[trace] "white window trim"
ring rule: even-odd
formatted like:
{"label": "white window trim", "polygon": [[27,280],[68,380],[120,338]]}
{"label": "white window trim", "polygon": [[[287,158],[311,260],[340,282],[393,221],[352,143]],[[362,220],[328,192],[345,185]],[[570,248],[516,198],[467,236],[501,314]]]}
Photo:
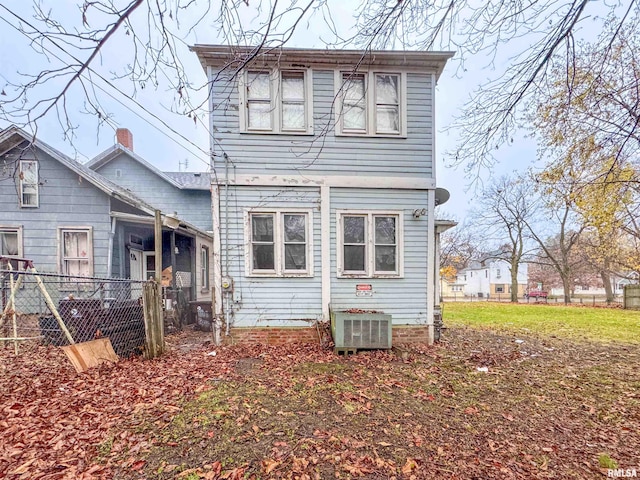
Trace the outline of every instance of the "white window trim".
{"label": "white window trim", "polygon": [[[0,233],[17,233],[18,251],[18,255],[8,255],[4,257],[11,258],[24,258],[23,241],[23,226],[7,225],[0,225]],[[23,265],[18,265],[20,269]]]}
{"label": "white window trim", "polygon": [[39,193],[39,162],[36,160],[20,160],[19,169],[19,173],[22,174],[23,169],[22,165],[25,163],[31,163],[35,164],[36,172],[36,185],[35,183],[36,191],[36,204],[25,204],[23,201],[23,190],[24,182],[23,178],[19,177],[19,203],[22,208],[39,208],[39,201],[40,197]]}
{"label": "white window trim", "polygon": [[87,248],[88,252],[89,268],[89,272],[88,276],[90,277],[94,276],[94,263],[93,240],[93,227],[89,226],[58,226],[58,266],[60,274],[65,275],[69,274],[64,272],[64,232],[88,232],[88,244]]}
{"label": "white window trim", "polygon": [[[313,128],[313,92],[312,88],[313,84],[312,69],[290,68],[273,69],[249,68],[243,71],[238,77],[239,99],[239,113],[240,133],[267,134],[290,135],[311,135],[314,133]],[[286,130],[281,128],[282,103],[281,90],[281,72],[300,72],[304,73],[305,103],[305,129],[296,129]],[[265,129],[249,128],[248,123],[248,119],[247,76],[249,72],[260,72],[269,73],[270,81],[271,103],[271,129]]]}
{"label": "white window trim", "polygon": [[[200,244],[200,260],[199,279],[201,284],[200,289],[201,293],[207,293],[210,289],[210,249],[208,245]],[[206,261],[206,263],[203,262],[203,257]],[[203,256],[204,252],[206,252],[206,256]],[[203,283],[203,279],[206,281]]]}
{"label": "white window trim", "polygon": [[[313,220],[313,210],[305,208],[276,208],[274,209],[250,209],[244,211],[245,239],[244,243],[245,251],[245,277],[314,277]],[[307,261],[307,270],[286,270],[284,267],[284,232],[282,222],[282,217],[286,214],[303,214],[307,215],[306,231],[307,247],[306,255]],[[275,214],[274,231],[274,262],[275,270],[253,270],[251,218],[253,214],[257,215],[264,214]]]}
{"label": "white window trim", "polygon": [[[407,73],[394,70],[377,69],[366,72],[343,70],[338,70],[334,71],[334,82],[336,103],[335,110],[336,114],[335,125],[335,136],[363,137],[390,138],[407,138]],[[400,129],[399,133],[376,133],[376,111],[375,78],[376,74],[391,74],[400,76],[399,86],[400,92],[399,115]],[[366,131],[362,132],[354,131],[343,131],[342,125],[343,85],[342,79],[344,74],[350,73],[357,74],[364,74],[365,78],[366,124]],[[368,90],[372,84],[374,88]]]}
{"label": "white window trim", "polygon": [[[402,210],[352,210],[346,209],[336,211],[336,231],[337,239],[336,244],[337,256],[337,274],[338,278],[404,278],[404,232],[403,228],[404,222]],[[365,236],[365,266],[366,270],[362,273],[357,273],[351,272],[345,273],[343,270],[344,260],[342,216],[367,216]],[[375,227],[373,218],[377,216],[397,216],[396,232],[397,258],[397,272],[375,272]]]}

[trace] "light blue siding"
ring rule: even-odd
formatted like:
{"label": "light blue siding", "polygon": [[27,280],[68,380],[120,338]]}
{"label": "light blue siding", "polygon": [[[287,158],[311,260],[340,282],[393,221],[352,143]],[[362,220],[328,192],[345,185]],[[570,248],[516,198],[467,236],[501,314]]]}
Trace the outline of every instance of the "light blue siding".
{"label": "light blue siding", "polygon": [[408,73],[406,98],[407,112],[407,138],[344,137],[335,135],[334,126],[334,72],[327,70],[313,70],[313,92],[314,135],[295,135],[239,133],[238,97],[237,82],[229,86],[225,79],[215,82],[212,93],[214,106],[212,113],[216,152],[215,163],[219,172],[224,171],[223,153],[227,154],[233,163],[234,172],[238,174],[308,175],[359,175],[364,171],[368,175],[431,178],[433,170],[432,79],[430,73]]}
{"label": "light blue siding", "polygon": [[[392,315],[393,325],[426,323],[427,295],[427,215],[416,219],[412,215],[415,208],[427,208],[427,192],[414,190],[359,189],[331,188],[331,238],[336,240],[336,210],[362,209],[371,210],[399,210],[403,211],[404,247],[404,277],[383,279],[371,278],[337,278],[337,243],[332,240],[331,251],[331,302],[333,310],[342,310],[352,308],[371,310],[379,310]],[[355,293],[357,284],[371,284],[373,289],[373,297],[358,297]]]}
{"label": "light blue siding", "polygon": [[[110,199],[105,193],[42,151],[31,148],[24,151],[21,158],[25,160],[37,160],[39,164],[40,197],[39,208],[21,208],[19,204],[17,172],[15,179],[7,179],[0,182],[0,226],[23,226],[23,256],[33,260],[37,269],[42,272],[59,273],[58,227],[92,227],[93,231],[94,276],[107,276],[108,243],[110,226]],[[3,156],[0,161],[14,162],[17,149]]]}
{"label": "light blue siding", "polygon": [[[230,275],[234,279],[233,327],[260,326],[274,326],[278,325],[293,326],[306,325],[308,320],[315,320],[322,316],[321,299],[321,273],[319,192],[318,188],[276,188],[230,187],[228,194],[222,186],[220,204],[222,250],[221,257],[223,275]],[[269,209],[304,208],[313,209],[313,225],[310,229],[313,236],[314,277],[297,278],[249,277],[245,276],[245,211],[256,208],[268,210]]]}
{"label": "light blue siding", "polygon": [[[212,230],[211,204],[211,196],[209,191],[203,190],[181,190],[158,176],[142,165],[125,154],[121,154],[96,171],[113,182],[129,190],[142,199],[160,209],[166,214],[176,212],[180,218],[206,231]],[[115,170],[120,170],[121,176],[117,178]]]}

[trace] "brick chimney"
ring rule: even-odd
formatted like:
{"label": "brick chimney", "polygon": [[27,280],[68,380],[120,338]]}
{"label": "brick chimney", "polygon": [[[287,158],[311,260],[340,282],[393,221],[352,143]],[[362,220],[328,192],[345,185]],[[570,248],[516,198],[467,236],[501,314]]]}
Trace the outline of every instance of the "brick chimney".
{"label": "brick chimney", "polygon": [[123,146],[129,150],[133,152],[133,135],[128,129],[124,128],[118,128],[116,131],[116,141]]}

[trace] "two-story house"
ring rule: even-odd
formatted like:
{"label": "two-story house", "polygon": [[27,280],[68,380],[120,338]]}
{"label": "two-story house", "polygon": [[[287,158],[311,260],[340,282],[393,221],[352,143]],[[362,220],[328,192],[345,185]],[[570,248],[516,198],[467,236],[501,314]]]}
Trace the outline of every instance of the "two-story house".
{"label": "two-story house", "polygon": [[[512,287],[511,282],[511,266],[506,260],[490,257],[470,262],[469,268],[458,271],[456,281],[451,287],[452,296],[465,296],[483,298],[506,299],[510,297]],[[522,297],[526,292],[528,281],[528,264],[523,263],[518,265],[518,273],[517,277],[518,285],[518,297]]]}
{"label": "two-story house", "polygon": [[198,44],[191,49],[196,52],[209,78],[213,181],[212,190],[215,310],[233,340],[268,341],[277,337],[318,340],[312,322],[329,318],[329,311],[356,309],[381,311],[392,316],[394,339],[432,342],[437,279],[435,203],[435,97],[437,81],[452,52],[344,51],[297,49],[260,50]]}

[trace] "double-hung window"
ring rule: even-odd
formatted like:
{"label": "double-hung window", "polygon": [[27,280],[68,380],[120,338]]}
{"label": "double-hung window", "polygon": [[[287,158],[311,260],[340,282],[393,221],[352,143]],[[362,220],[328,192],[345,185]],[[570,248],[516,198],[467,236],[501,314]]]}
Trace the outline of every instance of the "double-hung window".
{"label": "double-hung window", "polygon": [[[22,245],[22,231],[21,227],[4,227],[0,226],[0,256],[7,258],[23,258]],[[17,270],[19,266],[17,261],[9,260],[11,264],[12,269]],[[0,269],[8,269],[7,261],[3,260],[0,264]]]}
{"label": "double-hung window", "polygon": [[61,274],[80,277],[93,276],[93,260],[92,229],[89,227],[59,227],[60,255]]}
{"label": "double-hung window", "polygon": [[403,277],[403,260],[402,251],[403,239],[402,216],[401,212],[339,211],[337,221],[338,229],[338,277]]}
{"label": "double-hung window", "polygon": [[271,211],[255,211],[247,212],[246,225],[246,276],[313,276],[312,241],[311,229],[312,219],[312,212],[308,210],[275,210]]}
{"label": "double-hung window", "polygon": [[339,72],[336,81],[338,88],[338,120],[336,124],[336,130],[339,135],[397,136],[401,137],[406,136],[405,87],[406,82],[404,74],[398,73],[374,72],[361,73],[348,72]]}
{"label": "double-hung window", "polygon": [[22,207],[38,208],[39,204],[39,183],[38,162],[29,160],[20,160],[19,183],[20,205]]}
{"label": "double-hung window", "polygon": [[269,72],[248,72],[246,85],[247,97],[246,101],[247,105],[247,129],[252,130],[264,130],[268,131],[272,129],[272,96],[271,81]]}
{"label": "double-hung window", "polygon": [[310,134],[312,130],[311,70],[248,70],[241,76],[240,99],[240,114],[241,128],[242,132],[301,134]]}

